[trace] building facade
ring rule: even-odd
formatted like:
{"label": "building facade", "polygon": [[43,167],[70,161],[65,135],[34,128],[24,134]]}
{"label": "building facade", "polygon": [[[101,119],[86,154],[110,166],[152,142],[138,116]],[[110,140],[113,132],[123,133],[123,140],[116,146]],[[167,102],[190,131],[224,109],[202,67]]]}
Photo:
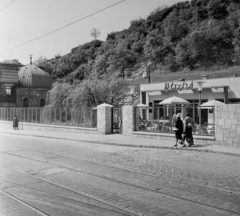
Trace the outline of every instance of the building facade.
{"label": "building facade", "polygon": [[41,107],[45,106],[46,102],[46,94],[51,88],[53,80],[51,76],[43,70],[36,66],[32,64],[32,62],[30,59],[30,64],[20,67],[20,69],[18,65],[0,63],[0,107]]}
{"label": "building facade", "polygon": [[[148,105],[149,108],[143,112],[146,119],[152,120],[164,118],[168,118],[168,111],[161,108],[164,107],[158,104],[164,100],[173,96],[179,97],[184,99],[188,101],[190,106],[196,106],[196,109],[192,111],[191,115],[194,116],[197,111],[197,107],[199,104],[199,98],[200,94],[198,90],[198,86],[197,82],[201,81],[205,83],[203,83],[203,87],[201,93],[201,103],[203,103],[214,99],[225,103],[226,104],[230,103],[233,104],[240,104],[240,77],[230,77],[224,78],[210,79],[209,80],[207,76],[203,76],[203,79],[199,80],[181,80],[158,83],[141,84],[140,87],[141,97],[140,101],[144,104]],[[182,117],[184,117],[186,113],[186,108],[181,104],[175,104],[173,113],[177,111],[182,114]],[[202,110],[204,116],[208,119],[211,114],[211,109]],[[198,121],[197,117],[195,120]],[[202,121],[204,122],[204,118]]]}
{"label": "building facade", "polygon": [[0,107],[15,107],[16,105],[16,90],[18,86],[18,76],[19,66],[18,64],[14,64],[0,63]]}

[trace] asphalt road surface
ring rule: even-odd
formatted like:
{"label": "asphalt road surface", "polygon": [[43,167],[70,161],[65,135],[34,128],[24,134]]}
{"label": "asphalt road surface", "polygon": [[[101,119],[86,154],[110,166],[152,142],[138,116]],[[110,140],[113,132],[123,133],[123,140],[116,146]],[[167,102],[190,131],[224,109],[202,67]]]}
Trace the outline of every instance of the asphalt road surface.
{"label": "asphalt road surface", "polygon": [[48,216],[88,216],[97,215],[102,216],[133,215],[180,216],[184,215],[195,216],[234,216],[240,215],[240,156],[173,149],[154,149],[112,146],[107,145],[78,142],[4,134],[0,134],[0,216],[33,216],[37,215]]}

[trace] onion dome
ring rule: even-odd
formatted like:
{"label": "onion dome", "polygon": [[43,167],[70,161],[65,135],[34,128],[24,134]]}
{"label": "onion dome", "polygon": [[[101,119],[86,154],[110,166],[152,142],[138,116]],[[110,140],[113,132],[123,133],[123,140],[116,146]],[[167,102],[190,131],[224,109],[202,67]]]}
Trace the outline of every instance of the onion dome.
{"label": "onion dome", "polygon": [[30,63],[31,64],[21,67],[18,73],[18,79],[22,86],[28,88],[41,88],[50,89],[52,86],[53,80],[51,76],[49,74],[38,67],[32,64],[31,60]]}

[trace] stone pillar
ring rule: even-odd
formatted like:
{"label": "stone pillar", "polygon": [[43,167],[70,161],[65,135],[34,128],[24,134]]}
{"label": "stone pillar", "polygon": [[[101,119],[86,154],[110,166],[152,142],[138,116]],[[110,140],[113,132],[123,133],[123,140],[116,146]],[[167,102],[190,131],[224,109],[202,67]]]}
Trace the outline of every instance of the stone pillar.
{"label": "stone pillar", "polygon": [[98,106],[97,107],[97,124],[98,134],[111,134],[112,132],[112,107],[114,106],[104,103]]}
{"label": "stone pillar", "polygon": [[240,147],[240,105],[238,104],[227,104],[225,105],[220,105],[216,106],[215,115],[215,132],[216,144],[227,145],[233,146]]}
{"label": "stone pillar", "polygon": [[123,106],[123,124],[122,122],[123,133],[121,133],[125,136],[133,136],[132,132],[133,132],[135,128],[133,127],[135,127],[134,122],[134,107],[130,105],[126,105],[128,106]]}

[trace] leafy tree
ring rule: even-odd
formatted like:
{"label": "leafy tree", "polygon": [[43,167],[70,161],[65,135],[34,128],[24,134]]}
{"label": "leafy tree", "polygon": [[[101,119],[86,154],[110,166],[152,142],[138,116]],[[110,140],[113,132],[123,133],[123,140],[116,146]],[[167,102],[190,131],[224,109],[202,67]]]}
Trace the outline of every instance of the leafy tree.
{"label": "leafy tree", "polygon": [[125,76],[126,69],[132,66],[136,63],[136,56],[134,52],[130,49],[129,48],[128,44],[123,41],[122,40],[112,52],[111,54],[110,61],[111,69],[113,70],[117,70],[121,72],[121,75],[124,80]]}
{"label": "leafy tree", "polygon": [[52,88],[47,94],[47,105],[50,107],[70,107],[71,105],[71,99],[69,96],[73,90],[73,85],[70,84],[65,82],[64,81],[60,81],[53,83],[53,87]]}
{"label": "leafy tree", "polygon": [[19,65],[21,64],[18,59],[14,59],[10,60],[3,60],[2,63],[13,64],[18,64],[16,65],[20,64]]}

